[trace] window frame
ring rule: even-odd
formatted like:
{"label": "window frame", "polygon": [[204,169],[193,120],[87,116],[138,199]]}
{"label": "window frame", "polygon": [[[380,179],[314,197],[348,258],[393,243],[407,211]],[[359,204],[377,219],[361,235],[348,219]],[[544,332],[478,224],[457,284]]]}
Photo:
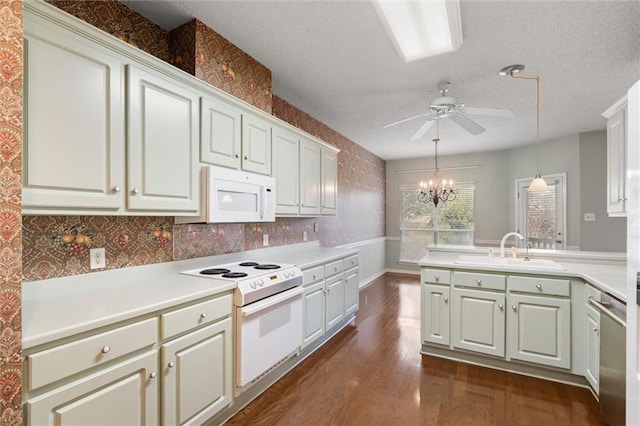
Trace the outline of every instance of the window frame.
{"label": "window frame", "polygon": [[[556,233],[559,229],[562,234],[561,243],[555,247],[555,250],[566,250],[567,240],[567,172],[544,175],[542,177],[547,184],[557,181],[556,185],[560,188],[561,192],[560,197],[556,199],[556,208],[559,213],[556,216],[557,224]],[[533,179],[532,177],[515,179],[515,223],[517,232],[524,236],[527,243],[529,238],[528,231],[526,224],[526,214],[522,214],[526,209],[526,200],[520,197],[520,193],[527,188]]]}

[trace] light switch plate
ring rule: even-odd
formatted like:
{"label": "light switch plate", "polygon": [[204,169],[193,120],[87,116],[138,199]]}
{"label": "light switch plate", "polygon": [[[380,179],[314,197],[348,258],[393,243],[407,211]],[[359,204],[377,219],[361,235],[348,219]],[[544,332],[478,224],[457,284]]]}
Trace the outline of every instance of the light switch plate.
{"label": "light switch plate", "polygon": [[585,213],[584,216],[584,221],[587,222],[595,222],[596,218],[596,217],[595,213]]}
{"label": "light switch plate", "polygon": [[305,242],[307,241],[307,231],[303,231],[303,235],[302,239],[304,243]]}
{"label": "light switch plate", "polygon": [[263,246],[265,246],[265,247],[269,245],[269,235],[267,234],[263,234]]}

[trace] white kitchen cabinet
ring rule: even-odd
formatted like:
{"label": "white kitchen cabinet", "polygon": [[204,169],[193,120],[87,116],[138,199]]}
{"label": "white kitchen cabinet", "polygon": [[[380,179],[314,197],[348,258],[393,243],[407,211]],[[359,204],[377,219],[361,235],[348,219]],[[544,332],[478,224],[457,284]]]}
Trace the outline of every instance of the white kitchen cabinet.
{"label": "white kitchen cabinet", "polygon": [[326,293],[325,308],[325,330],[330,330],[335,325],[339,323],[344,318],[345,304],[345,280],[343,274],[339,274],[327,279],[325,289]]}
{"label": "white kitchen cabinet", "polygon": [[265,120],[249,114],[242,114],[242,170],[267,175],[271,175],[271,124]]}
{"label": "white kitchen cabinet", "polygon": [[293,132],[280,127],[274,127],[272,135],[272,175],[275,179],[276,195],[276,215],[299,215],[299,192],[300,182],[299,159],[299,135]]}
{"label": "white kitchen cabinet", "polygon": [[451,322],[452,328],[452,342],[454,347],[504,358],[505,352],[505,293],[462,288],[453,288],[453,302]]}
{"label": "white kitchen cabinet", "polygon": [[44,15],[33,13],[26,6],[25,15],[27,64],[26,73],[26,116],[24,186],[23,207],[26,214],[118,214],[187,215],[197,213],[199,205],[199,189],[197,167],[197,149],[199,138],[199,95],[179,80],[149,69],[96,38],[84,37],[83,24],[66,22],[63,27]]}
{"label": "white kitchen cabinet", "polygon": [[242,130],[242,112],[237,108],[227,103],[212,97],[202,97],[201,102],[201,130],[200,153],[200,161],[207,164],[218,165],[236,169],[241,168]]}
{"label": "white kitchen cabinet", "polygon": [[160,211],[197,212],[199,207],[199,179],[198,158],[199,126],[199,94],[176,81],[171,81],[167,78],[136,66],[128,65],[128,121],[127,206],[130,211]]}
{"label": "white kitchen cabinet", "polygon": [[337,196],[338,192],[337,165],[337,157],[338,153],[334,150],[327,147],[321,147],[321,215],[337,215]]}
{"label": "white kitchen cabinet", "polygon": [[25,124],[23,158],[23,212],[27,214],[48,213],[76,213],[83,210],[89,210],[113,213],[122,209],[124,201],[120,188],[125,189],[124,118],[124,63],[107,49],[72,32],[64,30],[43,18],[27,13],[25,17],[24,42],[25,47],[24,82]]}
{"label": "white kitchen cabinet", "polygon": [[509,315],[507,321],[508,358],[537,363],[567,369],[571,367],[571,323],[570,318],[571,300],[525,294],[509,294]]}
{"label": "white kitchen cabinet", "polygon": [[43,425],[70,426],[97,424],[108,426],[133,425],[158,425],[158,394],[157,351],[153,350],[103,369],[40,395],[29,399],[25,402],[26,424],[39,426]]}
{"label": "white kitchen cabinet", "polygon": [[199,425],[232,402],[232,319],[228,317],[211,325],[206,326],[162,345],[161,352],[163,403],[163,425]]}
{"label": "white kitchen cabinet", "polygon": [[321,189],[320,172],[321,148],[319,144],[307,139],[301,139],[300,142],[299,166],[300,170],[300,199],[299,212],[303,215],[310,215],[319,216],[321,212]]}
{"label": "white kitchen cabinet", "polygon": [[626,121],[626,96],[615,104],[602,114],[607,120],[607,212],[610,217],[622,216],[626,216],[627,191],[625,182],[627,166],[626,156],[627,148]]}
{"label": "white kitchen cabinet", "polygon": [[304,288],[303,303],[303,341],[301,347],[304,348],[316,340],[324,335],[325,317],[325,285],[324,278]]}
{"label": "white kitchen cabinet", "polygon": [[[359,272],[357,267],[345,271],[345,311],[344,313],[345,317],[351,314],[356,312],[359,308]],[[349,261],[345,258],[345,262]]]}
{"label": "white kitchen cabinet", "polygon": [[450,343],[450,287],[442,285],[428,284],[423,283],[421,291],[422,304],[421,315],[421,325],[422,341],[425,342],[435,343],[448,346]]}

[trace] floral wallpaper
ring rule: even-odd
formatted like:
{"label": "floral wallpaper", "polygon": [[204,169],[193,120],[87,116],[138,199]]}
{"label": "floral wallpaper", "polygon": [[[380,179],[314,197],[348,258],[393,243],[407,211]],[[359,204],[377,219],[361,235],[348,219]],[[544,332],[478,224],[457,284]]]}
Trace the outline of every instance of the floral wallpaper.
{"label": "floral wallpaper", "polygon": [[171,31],[169,35],[171,48],[173,52],[173,64],[218,88],[237,97],[256,107],[271,113],[272,109],[271,76],[271,71],[217,33],[198,20],[194,19]]}
{"label": "floral wallpaper", "polygon": [[21,304],[22,253],[21,248],[22,229],[21,224],[22,118],[22,98],[23,76],[22,72],[23,10],[22,1],[10,0],[0,0],[0,425],[22,425],[21,395],[22,391]]}
{"label": "floral wallpaper", "polygon": [[[106,269],[118,268],[262,248],[262,234],[269,234],[269,246],[278,246],[303,242],[303,232],[307,233],[307,241],[318,241],[325,246],[339,245],[385,236],[385,165],[384,161],[284,100],[270,93],[271,72],[235,46],[197,20],[192,20],[168,33],[114,0],[103,2],[83,2],[48,0],[53,4],[113,34],[128,33],[132,43],[149,52],[167,60],[202,79],[276,116],[340,149],[338,160],[338,215],[329,217],[309,218],[277,218],[274,223],[236,224],[192,224],[176,225],[171,217],[136,217],[24,216],[23,221],[23,267],[24,281],[30,281],[92,272],[89,268],[89,248],[106,247]],[[315,223],[320,230],[314,231]]]}
{"label": "floral wallpaper", "polygon": [[49,3],[68,13],[81,19],[158,58],[168,62],[171,58],[169,47],[169,32],[116,0],[45,0]]}

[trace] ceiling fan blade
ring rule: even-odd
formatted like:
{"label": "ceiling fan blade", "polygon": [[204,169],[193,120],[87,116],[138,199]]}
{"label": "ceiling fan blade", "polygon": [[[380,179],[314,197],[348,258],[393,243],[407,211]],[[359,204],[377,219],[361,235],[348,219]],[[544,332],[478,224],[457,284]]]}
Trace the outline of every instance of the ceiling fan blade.
{"label": "ceiling fan blade", "polygon": [[485,108],[475,107],[465,107],[463,112],[470,114],[479,115],[508,118],[513,117],[513,112],[508,109]]}
{"label": "ceiling fan blade", "polygon": [[411,117],[395,122],[386,125],[382,127],[384,129],[400,124],[406,122],[419,118],[427,116],[431,114],[431,112],[426,112],[428,113],[424,113]]}
{"label": "ceiling fan blade", "polygon": [[450,119],[473,135],[479,134],[485,131],[485,128],[481,126],[477,123],[466,116],[462,114],[455,114],[450,116]]}
{"label": "ceiling fan blade", "polygon": [[428,130],[435,122],[435,120],[427,120],[414,134],[410,139],[411,141],[415,141],[423,137],[424,135]]}

